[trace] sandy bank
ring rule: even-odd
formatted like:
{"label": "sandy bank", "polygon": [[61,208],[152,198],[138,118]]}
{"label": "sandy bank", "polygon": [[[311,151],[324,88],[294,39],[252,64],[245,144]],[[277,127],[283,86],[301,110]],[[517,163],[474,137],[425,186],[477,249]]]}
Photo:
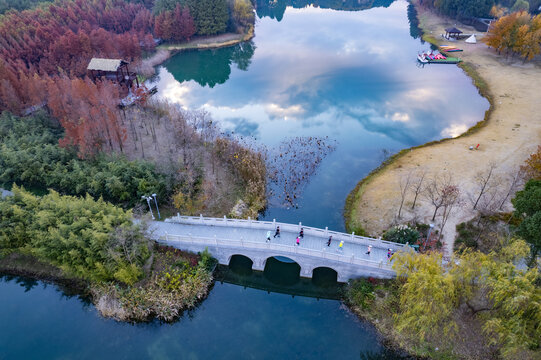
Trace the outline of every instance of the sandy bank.
{"label": "sandy bank", "polygon": [[[443,233],[446,247],[449,254],[454,241],[456,224],[474,217],[476,213],[469,199],[475,196],[477,186],[476,177],[480,171],[485,171],[491,163],[496,165],[495,173],[503,190],[507,185],[507,177],[515,172],[524,161],[537,147],[541,142],[541,63],[537,62],[523,64],[521,59],[507,59],[481,43],[469,44],[460,41],[455,44],[465,50],[458,55],[464,60],[466,66],[473,68],[486,83],[493,100],[493,106],[486,125],[471,134],[432,145],[407,151],[359,185],[351,195],[353,200],[346,208],[346,217],[350,228],[356,224],[361,225],[370,235],[379,235],[390,226],[396,223],[414,220],[425,223],[430,223],[434,209],[422,195],[414,211],[410,210],[414,194],[407,194],[401,219],[396,219],[400,202],[400,179],[415,171],[426,170],[428,178],[450,174],[461,191],[463,202],[448,221]],[[439,36],[445,27],[456,25],[454,21],[442,18],[416,5],[419,15],[420,25],[427,35],[436,39],[439,44],[449,44]],[[477,33],[474,29],[458,24],[458,27],[466,33]],[[442,223],[439,215],[434,223],[437,229]],[[470,145],[480,144],[479,150],[469,150]],[[511,209],[508,200],[507,208]]]}

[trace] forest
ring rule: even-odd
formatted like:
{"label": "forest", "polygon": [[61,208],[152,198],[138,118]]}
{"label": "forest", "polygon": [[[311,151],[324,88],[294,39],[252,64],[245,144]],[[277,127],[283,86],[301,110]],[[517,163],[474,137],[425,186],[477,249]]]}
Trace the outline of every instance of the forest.
{"label": "forest", "polygon": [[[67,77],[72,80],[85,77],[89,60],[93,57],[118,58],[137,63],[145,51],[151,51],[155,45],[155,38],[178,41],[186,40],[195,35],[207,35],[220,33],[227,30],[234,31],[247,26],[252,19],[246,19],[245,13],[251,11],[251,4],[247,0],[165,1],[138,3],[121,0],[93,0],[89,1],[75,0],[58,0],[24,11],[10,11],[0,19],[0,102],[0,110],[8,110],[20,114],[49,101],[50,85],[58,77]],[[203,11],[201,6],[205,6],[211,11]],[[61,87],[61,91],[66,92],[71,90]]]}
{"label": "forest", "polygon": [[489,18],[493,16],[492,11],[494,7],[502,9],[512,12],[521,11],[521,10],[535,12],[541,4],[541,0],[419,0],[420,4],[431,8],[444,15],[455,18],[469,18],[474,17]]}
{"label": "forest", "polygon": [[511,54],[513,56],[517,55],[523,58],[524,61],[531,60],[536,56],[541,53],[541,14],[533,16],[524,11],[520,11],[502,17],[493,23],[488,33],[483,40],[486,44],[500,52],[505,51],[507,55]]}
{"label": "forest", "polygon": [[[248,0],[167,1],[83,0],[58,0],[44,3],[28,2],[7,12],[0,19],[0,109],[2,113],[2,138],[0,183],[8,186],[13,183],[40,189],[51,188],[68,195],[91,195],[127,207],[140,203],[140,196],[155,193],[172,208],[172,195],[186,197],[191,210],[228,213],[238,199],[243,199],[252,215],[265,205],[264,160],[231,139],[224,139],[217,148],[218,131],[206,114],[181,113],[169,106],[149,99],[145,86],[137,89],[138,102],[129,108],[119,109],[119,103],[127,90],[108,80],[93,80],[87,77],[87,65],[92,57],[118,58],[128,61],[133,69],[139,64],[143,55],[151,52],[158,41],[185,41],[194,36],[210,35],[228,31],[244,31],[246,27],[253,26],[252,7]],[[236,164],[233,158],[219,159],[218,151],[223,152],[224,144],[246,155],[245,163]],[[234,189],[227,195],[217,186],[222,180]],[[259,169],[251,175],[238,167],[253,165]],[[167,149],[158,144],[158,136],[168,136]],[[181,157],[162,156],[163,152],[170,154],[181,152]]]}

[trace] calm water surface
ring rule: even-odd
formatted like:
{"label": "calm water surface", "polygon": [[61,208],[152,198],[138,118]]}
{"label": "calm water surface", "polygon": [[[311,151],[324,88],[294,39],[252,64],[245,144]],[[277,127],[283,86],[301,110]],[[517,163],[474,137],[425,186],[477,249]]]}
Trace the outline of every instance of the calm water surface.
{"label": "calm water surface", "polygon": [[[186,314],[177,322],[170,324],[153,323],[132,325],[101,318],[93,306],[74,296],[67,296],[54,286],[22,278],[0,277],[0,359],[280,359],[395,359],[395,355],[382,347],[372,327],[361,322],[338,301],[274,293],[221,282],[216,283],[208,298],[196,309]],[[250,276],[243,276],[248,282]]]}
{"label": "calm water surface", "polygon": [[338,144],[336,150],[326,158],[301,195],[298,209],[288,209],[276,199],[271,199],[269,207],[263,218],[295,223],[301,221],[306,225],[344,230],[342,211],[346,196],[360,179],[381,163],[383,150],[396,151],[432,140],[459,135],[482,118],[489,103],[478,94],[470,79],[457,66],[451,65],[420,67],[416,60],[417,51],[429,48],[411,35],[418,35],[408,20],[408,2],[375,1],[389,7],[378,7],[361,11],[340,11],[313,7],[297,8],[285,7],[286,2],[278,0],[278,6],[271,8],[259,7],[255,38],[251,42],[230,48],[179,53],[159,68],[159,93],[161,97],[190,109],[203,109],[211,113],[224,129],[245,136],[253,136],[261,143],[271,147],[285,139],[297,136],[328,136]]}
{"label": "calm water surface", "polygon": [[[335,3],[347,9],[360,1],[318,1],[322,7],[287,8],[291,2],[277,0],[274,7],[268,7],[260,0],[255,40],[235,47],[209,51],[196,51],[179,54],[159,68],[159,93],[163,98],[191,109],[201,108],[209,111],[224,129],[245,136],[253,136],[262,144],[274,146],[282,140],[296,136],[327,136],[336,142],[336,150],[328,156],[302,193],[298,209],[287,209],[274,198],[263,217],[343,230],[342,209],[345,197],[358,181],[381,162],[383,149],[393,151],[447,136],[456,136],[482,118],[489,104],[478,95],[470,80],[455,66],[417,66],[416,51],[428,48],[416,39],[417,31],[408,23],[408,4],[404,1],[374,0],[379,7],[360,11],[340,11],[328,9],[326,3]],[[168,359],[395,359],[396,355],[383,348],[372,327],[357,320],[336,298],[336,289],[320,279],[298,279],[298,269],[284,271],[270,268],[264,273],[255,273],[232,265],[233,273],[216,283],[207,300],[173,324],[152,323],[132,325],[101,318],[92,305],[77,297],[69,297],[53,286],[18,278],[1,278],[0,283],[0,359],[46,359],[145,358]],[[305,2],[298,0],[293,5],[303,7]]]}

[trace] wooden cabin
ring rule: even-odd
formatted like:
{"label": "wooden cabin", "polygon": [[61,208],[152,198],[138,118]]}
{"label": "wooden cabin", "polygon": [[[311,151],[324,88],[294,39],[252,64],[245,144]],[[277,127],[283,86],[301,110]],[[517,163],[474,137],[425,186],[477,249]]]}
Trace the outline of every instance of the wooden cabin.
{"label": "wooden cabin", "polygon": [[130,72],[128,67],[129,63],[123,60],[119,59],[92,58],[87,67],[87,71],[93,80],[104,78],[116,82],[121,85],[129,88],[133,87],[134,81],[138,89],[139,85],[136,73]]}

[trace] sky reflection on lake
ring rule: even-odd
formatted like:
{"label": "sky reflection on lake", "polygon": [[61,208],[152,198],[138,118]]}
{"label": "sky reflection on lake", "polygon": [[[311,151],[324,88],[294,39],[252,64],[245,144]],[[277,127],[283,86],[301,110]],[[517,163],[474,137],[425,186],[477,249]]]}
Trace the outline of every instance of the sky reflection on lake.
{"label": "sky reflection on lake", "polygon": [[337,142],[337,150],[326,158],[302,195],[298,209],[286,209],[272,200],[264,218],[295,222],[301,221],[308,225],[343,229],[342,210],[345,198],[358,181],[381,162],[383,148],[395,151],[443,137],[457,136],[482,118],[489,102],[479,96],[471,81],[458,67],[451,65],[432,65],[421,67],[416,62],[416,53],[429,47],[410,35],[406,1],[398,0],[388,6],[353,12],[307,7],[299,10],[288,6],[281,21],[267,17],[257,19],[256,36],[250,44],[242,44],[232,48],[180,53],[159,68],[159,93],[161,97],[190,109],[206,109],[219,121],[223,129],[245,136],[253,136],[266,145],[275,145],[285,138],[297,136],[328,136]]}

